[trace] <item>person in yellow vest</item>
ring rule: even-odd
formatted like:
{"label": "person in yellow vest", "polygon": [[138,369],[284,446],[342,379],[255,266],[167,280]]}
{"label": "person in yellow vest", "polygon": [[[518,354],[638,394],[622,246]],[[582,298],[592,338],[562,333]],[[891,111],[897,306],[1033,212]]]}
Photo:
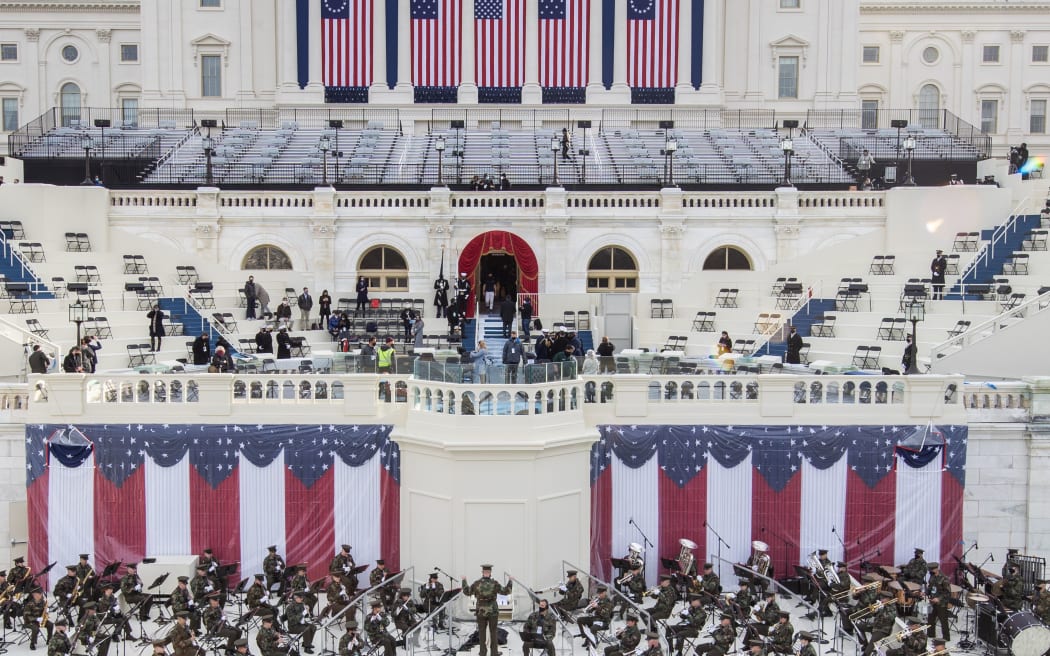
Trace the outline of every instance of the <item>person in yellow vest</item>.
{"label": "person in yellow vest", "polygon": [[387,337],[384,344],[378,349],[377,356],[377,367],[378,373],[385,374],[393,373],[394,364],[394,360],[396,353],[394,346],[394,341],[392,337]]}

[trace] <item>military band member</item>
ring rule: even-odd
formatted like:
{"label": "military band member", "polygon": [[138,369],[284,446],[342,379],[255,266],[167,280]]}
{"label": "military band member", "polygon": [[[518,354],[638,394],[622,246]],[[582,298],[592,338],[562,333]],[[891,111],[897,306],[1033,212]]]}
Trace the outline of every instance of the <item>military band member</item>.
{"label": "military band member", "polygon": [[282,656],[288,653],[288,645],[282,645],[282,636],[274,628],[274,616],[271,614],[264,614],[261,620],[262,626],[259,630],[256,637],[256,642],[262,656]]}
{"label": "military band member", "polygon": [[712,656],[726,656],[732,649],[737,637],[736,631],[733,626],[733,616],[724,613],[721,617],[719,626],[712,631],[713,642],[697,645],[694,651],[697,656],[702,656],[706,654]]}
{"label": "military band member", "polygon": [[62,656],[71,654],[73,646],[66,633],[67,627],[67,621],[60,619],[54,623],[54,633],[49,639],[47,644],[48,656]]}
{"label": "military band member", "polygon": [[208,597],[208,605],[202,612],[202,621],[208,635],[226,638],[227,651],[233,651],[235,641],[242,637],[242,632],[228,623],[220,603],[220,596],[218,592],[213,592]]}
{"label": "military band member", "polygon": [[[114,583],[106,582],[100,587],[101,593],[95,605],[99,614],[104,617],[103,625],[118,625],[125,639],[129,639],[133,636],[130,624],[124,616],[117,597],[114,593]],[[119,642],[120,636],[115,633],[111,639],[115,642]]]}
{"label": "military band member", "polygon": [[340,552],[335,555],[330,563],[329,570],[330,575],[341,578],[344,584],[352,596],[356,592],[358,585],[357,577],[353,572],[356,565],[353,558],[350,554],[351,546],[347,544],[342,544],[340,548]]}
{"label": "military band member", "polygon": [[529,615],[524,625],[521,635],[524,656],[530,656],[530,649],[543,649],[548,656],[555,656],[554,641],[556,630],[556,621],[553,613],[549,608],[547,600],[543,599],[539,601],[538,609]]}
{"label": "military band member", "polygon": [[149,619],[149,613],[152,604],[152,600],[151,596],[143,592],[143,583],[137,572],[137,563],[128,563],[126,566],[126,573],[121,579],[120,584],[121,594],[125,601],[132,606],[139,605],[139,619],[145,621]]}
{"label": "military band member", "polygon": [[565,616],[571,615],[579,606],[584,593],[583,585],[578,579],[578,572],[574,570],[568,570],[566,573],[566,581],[557,589],[563,598],[553,604],[556,611]]}
{"label": "military band member", "polygon": [[338,656],[360,656],[364,647],[363,642],[358,632],[358,623],[352,620],[347,623],[347,630],[340,640],[338,646]]}
{"label": "military band member", "polygon": [[656,632],[650,632],[646,633],[647,643],[646,649],[642,652],[642,656],[662,656],[663,652],[660,643],[660,635]]}
{"label": "military band member", "polygon": [[901,568],[899,575],[900,580],[920,584],[925,582],[928,570],[927,562],[924,559],[924,550],[920,548],[915,548],[913,558]]}
{"label": "military band member", "polygon": [[942,636],[945,640],[950,640],[949,619],[950,614],[949,607],[949,602],[951,595],[950,581],[939,569],[939,563],[930,563],[928,567],[930,572],[927,587],[926,595],[931,605],[931,612],[927,622],[930,624],[929,637],[935,637],[937,632],[937,624],[940,623]]}
{"label": "military band member", "polygon": [[908,621],[908,629],[910,633],[904,638],[902,649],[896,650],[888,650],[888,654],[895,656],[901,655],[906,656],[920,656],[927,651],[927,636],[924,630],[919,630],[922,625],[918,618],[910,618]]}
{"label": "military band member", "polygon": [[838,578],[838,583],[832,582],[829,586],[830,591],[833,598],[840,609],[846,608],[849,600],[849,592],[852,587],[852,582],[848,572],[846,563],[841,561],[835,564]]}
{"label": "military band member", "polygon": [[946,648],[946,641],[942,639],[935,639],[932,641],[933,647],[931,651],[932,654],[947,654],[948,650]]}
{"label": "military band member", "polygon": [[313,639],[317,628],[311,621],[309,608],[305,601],[305,592],[296,590],[293,594],[293,601],[286,607],[285,612],[287,620],[286,626],[289,634],[302,635],[303,651],[308,654],[313,653]]}
{"label": "military band member", "polygon": [[315,607],[317,600],[316,594],[311,590],[311,585],[307,573],[307,564],[301,563],[296,566],[296,573],[291,582],[290,586],[293,596],[295,592],[301,592],[305,603],[312,609]]}
{"label": "military band member", "polygon": [[14,585],[8,582],[6,571],[0,570],[0,607],[2,609],[4,628],[8,630],[12,628],[11,621],[11,617],[19,613],[19,609],[15,607],[16,605],[12,598],[14,595]]}
{"label": "military band member", "polygon": [[769,627],[771,627],[779,621],[781,609],[776,599],[776,593],[773,591],[769,591],[764,594],[765,603],[758,615],[761,622]]}
{"label": "military band member", "polygon": [[18,557],[13,560],[14,565],[10,569],[8,579],[11,584],[15,586],[16,591],[24,591],[29,587],[31,578],[30,575],[30,569],[24,565],[24,557]]}
{"label": "military band member", "polygon": [[257,615],[263,610],[269,609],[270,607],[267,601],[269,595],[268,588],[263,584],[267,577],[263,574],[255,574],[252,585],[247,590],[245,602],[250,611]]}
{"label": "military band member", "polygon": [[249,644],[247,638],[241,638],[236,640],[234,644],[234,652],[239,656],[248,656],[248,646]]}
{"label": "military band member", "polygon": [[869,606],[877,601],[881,587],[881,583],[877,574],[872,573],[865,576],[864,581],[868,584],[877,582],[880,584],[863,590],[856,595],[854,608],[863,608]]}
{"label": "military band member", "polygon": [[1010,564],[1007,569],[1007,574],[1002,583],[1001,598],[1002,603],[1008,610],[1013,611],[1021,610],[1023,599],[1023,582],[1019,574],[1019,567],[1015,564]]}
{"label": "military band member", "polygon": [[59,579],[52,591],[54,598],[62,612],[62,615],[70,622],[74,621],[71,612],[71,605],[75,605],[73,601],[73,596],[77,586],[76,569],[76,565],[70,565],[66,567],[66,575]]}
{"label": "military band member", "polygon": [[713,568],[713,564],[707,561],[703,566],[703,574],[698,580],[698,591],[703,597],[703,603],[709,603],[715,600],[721,592],[720,580]]}
{"label": "military band member", "polygon": [[384,581],[385,581],[389,573],[386,568],[385,561],[384,559],[378,559],[376,562],[376,567],[369,573],[369,579],[370,587],[375,587],[379,585]]}
{"label": "military band member", "polygon": [[1034,614],[1045,624],[1050,625],[1050,592],[1046,589],[1047,580],[1036,580],[1036,586],[1035,597],[1032,609]]}
{"label": "military band member", "polygon": [[[82,607],[83,613],[78,625],[77,632],[77,638],[81,645],[85,646],[89,652],[95,647],[96,640],[98,639],[98,631],[102,624],[101,618],[97,613],[97,606],[95,602],[85,602]],[[106,656],[109,649],[109,639],[99,643],[97,652],[98,656]]]}
{"label": "military band member", "polygon": [[390,620],[388,616],[384,611],[382,602],[375,600],[371,602],[371,612],[365,620],[365,628],[369,641],[375,646],[382,646],[384,651],[384,656],[394,656],[396,649],[395,640],[387,630]]}
{"label": "military band member", "polygon": [[898,614],[896,606],[893,602],[894,596],[892,592],[887,590],[880,593],[879,602],[880,606],[872,620],[870,637],[864,648],[864,655],[869,656],[873,653],[877,642],[891,635],[895,629],[895,621]]}
{"label": "military band member", "polygon": [[197,603],[190,591],[188,586],[189,578],[185,576],[178,576],[176,587],[169,595],[169,601],[171,609],[173,613],[185,612],[189,613],[191,628],[195,631],[199,631],[200,627],[200,619],[197,613],[198,609]]}
{"label": "military band member", "polygon": [[153,650],[152,652],[153,656],[167,656],[167,649],[166,651],[167,639],[159,639],[157,640],[153,640],[152,643]]}
{"label": "military band member", "polygon": [[677,592],[675,588],[672,584],[672,577],[668,575],[660,575],[660,581],[658,587],[649,595],[657,599],[656,604],[649,610],[650,616],[650,621],[649,626],[650,630],[656,630],[658,621],[668,619],[678,598]]}
{"label": "military band member", "polygon": [[444,595],[444,587],[440,581],[437,571],[429,574],[427,583],[420,585],[419,592],[422,612],[428,615],[432,612],[439,606]]}
{"label": "military band member", "polygon": [[746,622],[751,615],[752,602],[751,595],[751,588],[748,580],[743,579],[739,581],[739,587],[737,593],[731,601],[730,606],[735,609],[737,616],[737,620],[740,624]]}
{"label": "military band member", "polygon": [[752,640],[748,642],[748,656],[765,656],[766,652],[763,641],[761,640]]}
{"label": "military band member", "polygon": [[623,596],[620,601],[619,608],[621,619],[629,610],[628,598],[637,605],[642,605],[644,596],[646,589],[646,582],[644,574],[643,565],[641,559],[634,559],[632,566],[634,568],[629,571],[630,577],[622,586]]}
{"label": "military band member", "polygon": [[[580,632],[577,637],[583,638],[586,646],[596,646],[598,642],[597,638],[594,634],[596,629],[608,629],[611,625],[614,604],[608,595],[608,590],[606,586],[601,585],[596,588],[597,595],[587,606],[584,610],[586,614],[576,619]],[[586,630],[589,626],[592,635],[588,635]]]}
{"label": "military band member", "polygon": [[1010,565],[1015,563],[1019,553],[1019,549],[1015,548],[1008,548],[1003,566],[1001,572],[1001,573],[1004,578],[1008,573]]}
{"label": "military band member", "polygon": [[[339,577],[333,577],[328,586],[326,592],[327,606],[324,612],[331,618],[339,617],[338,623],[346,621],[342,614],[350,602],[349,594]],[[354,617],[357,610],[352,608],[349,612],[350,617]]]}
{"label": "military band member", "polygon": [[638,627],[638,617],[630,613],[626,619],[626,626],[618,631],[616,635],[619,641],[617,645],[606,647],[604,651],[605,656],[623,656],[632,652],[637,648],[642,639],[642,634]]}
{"label": "military band member", "polygon": [[399,591],[398,600],[395,606],[393,618],[394,624],[398,631],[400,631],[402,638],[400,646],[404,646],[404,636],[417,624],[416,608],[411,596],[411,592],[410,588],[401,588]]}
{"label": "military band member", "polygon": [[681,656],[686,639],[698,637],[707,620],[707,614],[702,605],[702,598],[699,594],[691,593],[688,597],[688,606],[679,613],[683,621],[675,625],[667,627],[667,638],[670,650]]}
{"label": "military band member", "polygon": [[484,563],[481,567],[482,576],[472,583],[468,584],[466,577],[461,577],[463,595],[475,596],[476,604],[475,613],[477,622],[480,651],[480,656],[485,656],[486,646],[490,645],[490,656],[497,656],[498,650],[498,635],[497,631],[499,612],[497,595],[511,595],[513,582],[509,580],[505,587],[491,577],[492,565]]}
{"label": "military band member", "polygon": [[35,587],[23,607],[23,624],[30,633],[30,649],[35,651],[41,628],[45,629],[49,643],[53,635],[54,624],[47,618],[47,603],[43,595],[43,590]]}
{"label": "military band member", "polygon": [[[267,547],[268,553],[263,562],[263,571],[266,576],[266,587],[268,592],[279,588],[279,584],[283,583],[286,566],[285,561],[281,555],[277,553],[277,545],[271,545]],[[277,584],[278,588],[273,587]]]}
{"label": "military band member", "polygon": [[808,632],[799,632],[800,650],[798,656],[817,656],[816,650],[812,644],[814,636]]}
{"label": "military band member", "polygon": [[781,611],[779,615],[779,621],[770,631],[769,636],[772,650],[778,654],[793,654],[794,628],[790,622],[790,614],[785,611]]}
{"label": "military band member", "polygon": [[198,650],[198,646],[193,633],[188,625],[189,613],[184,611],[175,614],[176,622],[169,633],[166,639],[168,643],[172,645],[173,656],[195,656]]}

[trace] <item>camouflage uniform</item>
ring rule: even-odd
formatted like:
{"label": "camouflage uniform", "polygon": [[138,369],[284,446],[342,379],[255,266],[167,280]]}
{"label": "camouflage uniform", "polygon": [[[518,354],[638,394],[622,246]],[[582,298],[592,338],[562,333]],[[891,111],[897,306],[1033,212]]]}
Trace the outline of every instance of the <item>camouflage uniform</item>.
{"label": "camouflage uniform", "polygon": [[349,631],[341,637],[338,646],[338,656],[359,656],[364,646],[361,636],[355,631]]}
{"label": "camouflage uniform", "polygon": [[[90,649],[90,645],[94,645],[97,639],[97,633],[102,623],[101,618],[97,613],[91,612],[85,612],[79,624],[78,631],[78,640],[81,644]],[[108,653],[110,640],[106,640],[99,645],[97,653],[98,656],[106,656]]]}
{"label": "camouflage uniform", "polygon": [[313,649],[312,645],[316,627],[310,622],[308,606],[303,602],[296,600],[286,606],[287,629],[290,634],[302,634],[302,642],[304,649],[307,653],[311,653]]}
{"label": "camouflage uniform", "polygon": [[928,622],[930,626],[929,637],[936,637],[938,621],[945,641],[950,640],[949,619],[949,600],[951,592],[949,579],[939,571],[931,572],[927,587],[927,596],[931,603],[931,610]]}
{"label": "camouflage uniform", "polygon": [[770,630],[771,647],[774,652],[780,654],[793,654],[794,629],[790,621],[785,621],[777,624]]}
{"label": "camouflage uniform", "polygon": [[732,648],[736,640],[736,630],[730,625],[720,624],[712,633],[714,639],[714,643],[706,643],[696,647],[695,652],[698,656],[706,654],[710,656],[725,656]]}
{"label": "camouflage uniform", "polygon": [[234,651],[234,642],[241,637],[242,633],[239,629],[229,625],[225,620],[225,616],[221,607],[212,603],[202,612],[202,617],[203,623],[206,628],[208,635],[214,636],[225,637],[226,641],[227,651]]}
{"label": "camouflage uniform", "polygon": [[[326,591],[326,597],[328,604],[325,612],[329,617],[334,618],[342,613],[349,603],[350,599],[349,594],[339,578],[333,578],[329,584]],[[349,616],[351,620],[355,615],[357,609],[351,609]],[[339,622],[345,621],[346,616],[341,616]]]}
{"label": "camouflage uniform", "polygon": [[317,597],[315,593],[310,590],[310,582],[305,573],[299,572],[292,580],[290,586],[293,594],[296,592],[303,592],[304,601],[310,608],[314,607],[317,601]]}
{"label": "camouflage uniform", "polygon": [[509,595],[512,590],[512,581],[503,586],[489,576],[484,576],[469,585],[465,579],[461,582],[464,595],[470,595],[476,597],[476,614],[480,652],[480,656],[485,656],[486,646],[491,642],[491,656],[496,656],[498,648],[498,638],[497,629],[499,613],[497,595]]}
{"label": "camouflage uniform", "polygon": [[1050,624],[1050,592],[1044,589],[1039,589],[1036,594],[1036,599],[1033,608],[1033,613],[1045,624]]}
{"label": "camouflage uniform", "polygon": [[279,634],[271,627],[267,627],[264,625],[258,632],[256,639],[257,646],[259,647],[261,656],[282,656],[288,653],[288,648],[279,646]]}
{"label": "camouflage uniform", "polygon": [[522,630],[522,644],[524,656],[529,656],[531,649],[543,649],[548,656],[555,656],[554,639],[556,631],[556,621],[553,613],[549,608],[544,611],[538,610],[529,615]]}
{"label": "camouflage uniform", "polygon": [[72,645],[67,634],[58,630],[48,641],[47,646],[48,656],[60,656],[72,653]]}
{"label": "camouflage uniform", "polygon": [[660,587],[652,594],[657,600],[655,605],[649,610],[650,618],[650,630],[655,631],[656,629],[658,620],[665,620],[669,618],[678,598],[677,592],[672,584],[658,586]]}
{"label": "camouflage uniform", "polygon": [[129,571],[122,578],[120,582],[120,588],[122,596],[127,603],[133,606],[140,603],[142,604],[139,608],[139,618],[145,621],[148,619],[152,601],[150,597],[142,592],[143,584],[137,573]]}
{"label": "camouflage uniform", "polygon": [[571,580],[567,581],[563,589],[558,591],[563,595],[562,599],[554,603],[553,606],[560,611],[566,614],[570,614],[576,610],[584,593],[583,584],[574,576]]}
{"label": "camouflage uniform", "polygon": [[330,562],[329,571],[330,575],[339,578],[348,589],[351,594],[355,593],[358,587],[357,575],[353,574],[353,570],[356,566],[353,557],[348,553],[339,552]]}
{"label": "camouflage uniform", "polygon": [[680,614],[684,621],[676,625],[667,627],[667,638],[670,649],[680,655],[683,650],[686,638],[695,638],[699,636],[699,632],[707,622],[707,614],[702,605],[694,606],[690,603]]}
{"label": "camouflage uniform", "polygon": [[1014,611],[1021,609],[1023,600],[1023,580],[1016,574],[1008,574],[1003,581],[1001,597],[1002,602],[1009,610]]}
{"label": "camouflage uniform", "polygon": [[899,576],[900,580],[918,583],[924,583],[928,572],[928,566],[922,555],[917,553],[907,564],[902,567]]}
{"label": "camouflage uniform", "polygon": [[614,602],[604,593],[600,592],[597,601],[590,602],[595,606],[590,610],[590,614],[579,617],[577,621],[580,631],[579,637],[583,637],[588,644],[597,644],[597,636],[588,636],[583,628],[589,626],[593,635],[597,623],[600,629],[610,629],[614,607]]}
{"label": "camouflage uniform", "polygon": [[172,646],[174,656],[196,656],[198,648],[188,625],[180,623],[176,623],[168,635],[167,640]]}
{"label": "camouflage uniform", "polygon": [[384,656],[394,656],[396,651],[395,642],[392,636],[388,633],[387,627],[391,621],[385,612],[380,612],[377,614],[370,614],[365,620],[365,628],[370,642],[375,646],[382,646],[384,650]]}
{"label": "camouflage uniform", "polygon": [[49,643],[53,635],[53,623],[49,620],[45,623],[40,622],[47,608],[47,601],[42,597],[38,600],[31,596],[25,603],[23,607],[23,621],[30,633],[30,647],[35,649],[41,627],[46,630]]}
{"label": "camouflage uniform", "polygon": [[283,581],[286,565],[285,561],[280,555],[272,551],[264,558],[263,565],[263,571],[266,577],[267,584],[266,585],[267,591],[272,590],[274,585]]}
{"label": "camouflage uniform", "polygon": [[605,648],[604,652],[605,656],[622,656],[636,649],[640,643],[642,638],[641,632],[636,625],[632,625],[628,624],[619,634],[619,644]]}
{"label": "camouflage uniform", "polygon": [[256,581],[248,589],[245,602],[249,609],[253,611],[261,607],[269,607],[265,602],[268,596],[268,592],[261,582]]}
{"label": "camouflage uniform", "polygon": [[177,586],[171,593],[169,599],[172,612],[176,614],[179,612],[186,612],[190,613],[189,622],[194,631],[200,630],[200,618],[197,612],[197,606],[189,590],[181,586]]}

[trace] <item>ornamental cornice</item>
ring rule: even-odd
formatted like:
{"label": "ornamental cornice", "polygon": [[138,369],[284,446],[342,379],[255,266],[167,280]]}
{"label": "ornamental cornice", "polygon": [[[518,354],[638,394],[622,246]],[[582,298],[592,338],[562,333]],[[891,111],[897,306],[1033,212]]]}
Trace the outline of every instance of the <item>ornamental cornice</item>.
{"label": "ornamental cornice", "polygon": [[1023,0],[1008,3],[1004,2],[984,1],[946,0],[941,1],[935,0],[901,0],[903,1],[865,2],[860,5],[860,12],[867,14],[951,12],[995,12],[1000,13],[1006,11],[1015,13],[1025,11],[1032,11],[1045,12],[1046,7],[1044,2],[1027,1]]}
{"label": "ornamental cornice", "polygon": [[9,12],[20,12],[63,13],[76,12],[139,13],[141,4],[139,0],[122,0],[67,2],[60,1],[0,0],[0,13]]}

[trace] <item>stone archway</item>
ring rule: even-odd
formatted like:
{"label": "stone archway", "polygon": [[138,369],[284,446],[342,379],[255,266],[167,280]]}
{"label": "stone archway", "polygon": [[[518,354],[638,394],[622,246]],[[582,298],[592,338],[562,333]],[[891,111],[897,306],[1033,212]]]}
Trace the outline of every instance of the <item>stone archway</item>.
{"label": "stone archway", "polygon": [[473,318],[476,294],[479,293],[478,285],[481,281],[477,279],[478,268],[483,256],[493,253],[503,253],[514,257],[517,267],[517,278],[516,285],[518,293],[534,294],[538,293],[538,262],[534,251],[523,238],[506,231],[488,231],[474,237],[462,250],[459,259],[457,273],[466,273],[471,283],[471,295],[467,301],[467,316]]}

